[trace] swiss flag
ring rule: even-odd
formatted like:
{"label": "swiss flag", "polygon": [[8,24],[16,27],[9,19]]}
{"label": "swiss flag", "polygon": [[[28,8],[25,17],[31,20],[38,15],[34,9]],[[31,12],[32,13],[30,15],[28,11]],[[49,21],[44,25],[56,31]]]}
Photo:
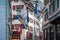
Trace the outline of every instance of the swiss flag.
{"label": "swiss flag", "polygon": [[27,38],[30,38],[30,32],[28,31],[26,35],[27,35]]}
{"label": "swiss flag", "polygon": [[18,35],[22,34],[22,30],[23,24],[20,24],[18,28],[16,28]]}
{"label": "swiss flag", "polygon": [[40,40],[42,40],[43,34],[42,36],[42,32],[40,32]]}

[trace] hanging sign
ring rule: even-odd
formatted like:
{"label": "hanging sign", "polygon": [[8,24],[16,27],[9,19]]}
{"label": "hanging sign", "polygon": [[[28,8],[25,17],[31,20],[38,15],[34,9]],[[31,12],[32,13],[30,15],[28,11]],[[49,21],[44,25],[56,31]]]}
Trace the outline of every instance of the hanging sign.
{"label": "hanging sign", "polygon": [[23,24],[20,24],[18,28],[16,28],[17,32],[19,35],[22,34],[22,30]]}

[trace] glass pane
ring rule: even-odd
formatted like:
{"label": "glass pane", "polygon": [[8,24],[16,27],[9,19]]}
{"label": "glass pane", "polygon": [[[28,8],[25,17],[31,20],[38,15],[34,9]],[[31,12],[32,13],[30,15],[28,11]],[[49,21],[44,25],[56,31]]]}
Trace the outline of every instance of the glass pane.
{"label": "glass pane", "polygon": [[59,8],[59,0],[57,0],[57,8]]}
{"label": "glass pane", "polygon": [[57,26],[57,35],[56,33],[57,37],[57,40],[60,40],[60,24],[58,25]]}

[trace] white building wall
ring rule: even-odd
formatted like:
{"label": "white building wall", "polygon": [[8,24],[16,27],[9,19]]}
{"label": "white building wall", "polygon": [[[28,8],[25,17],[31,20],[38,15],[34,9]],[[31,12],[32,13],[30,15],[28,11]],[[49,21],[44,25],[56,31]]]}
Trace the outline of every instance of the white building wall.
{"label": "white building wall", "polygon": [[[17,2],[12,1],[11,3],[12,15],[12,16],[15,15],[19,15],[23,16],[27,14],[25,13],[27,13],[25,4],[21,1]],[[13,6],[15,6],[16,5],[24,5],[24,8],[20,10],[22,11],[19,13],[18,14],[16,10],[13,10]]]}
{"label": "white building wall", "polygon": [[[20,0],[18,1],[20,2],[17,2],[11,1],[11,7],[12,13],[12,17],[13,19],[13,15],[19,15],[24,16],[21,18],[25,18],[26,17],[26,13],[27,13],[25,4]],[[21,9],[21,13],[17,13],[17,11],[15,10],[13,10],[13,6],[15,6],[16,5],[24,5],[24,7],[25,8]],[[26,32],[28,32],[24,29],[22,29],[21,40],[27,39],[26,38]],[[16,22],[20,20],[13,20],[12,23],[15,24],[13,23],[18,24],[20,22]]]}
{"label": "white building wall", "polygon": [[[35,22],[35,27],[34,25],[35,29],[35,36],[38,36],[39,38],[40,26],[40,21],[38,19],[34,18]],[[39,25],[37,25],[38,22]]]}
{"label": "white building wall", "polygon": [[12,1],[11,3],[12,15],[16,15],[14,14],[18,15],[17,14],[16,10],[13,10],[13,6],[18,5],[23,5],[25,4],[21,1],[17,2]]}
{"label": "white building wall", "polygon": [[[30,31],[32,34],[34,30],[34,13],[29,11],[28,16],[29,16],[29,18],[31,18],[33,21],[32,22],[29,21],[28,26],[31,27],[33,31]],[[32,14],[31,14],[32,13]],[[30,20],[30,19],[29,20]]]}
{"label": "white building wall", "polygon": [[33,21],[31,23],[30,19],[29,19],[28,28],[31,28],[29,30],[31,34],[32,32],[32,40],[34,40],[34,16],[34,12],[29,11],[28,16],[29,14],[29,18],[31,18]]}

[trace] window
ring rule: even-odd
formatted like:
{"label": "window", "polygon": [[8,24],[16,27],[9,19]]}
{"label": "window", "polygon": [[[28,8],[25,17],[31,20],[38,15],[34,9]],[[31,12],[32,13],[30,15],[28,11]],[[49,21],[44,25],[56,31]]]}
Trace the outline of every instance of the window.
{"label": "window", "polygon": [[29,13],[32,15],[33,15],[33,12]]}
{"label": "window", "polygon": [[51,15],[51,6],[49,4],[49,15]]}
{"label": "window", "polygon": [[21,11],[22,8],[23,10],[24,6],[25,5],[17,5],[16,7],[16,11],[20,13]]}
{"label": "window", "polygon": [[57,40],[60,40],[60,24],[58,24],[56,29],[57,29],[56,33],[57,32],[56,36],[57,34]]}
{"label": "window", "polygon": [[17,7],[16,5],[17,9],[23,9],[24,7],[24,5],[17,5]]}
{"label": "window", "polygon": [[13,6],[13,10],[16,10],[16,6]]}
{"label": "window", "polygon": [[46,12],[45,17],[45,21],[48,20],[48,12]]}
{"label": "window", "polygon": [[13,19],[16,19],[16,15],[13,15]]}
{"label": "window", "polygon": [[60,33],[60,24],[58,24],[57,27],[57,32]]}
{"label": "window", "polygon": [[49,13],[50,17],[56,10],[57,12],[57,10],[59,6],[59,4],[58,0],[54,0],[56,1],[53,1],[49,7]]}
{"label": "window", "polygon": [[51,27],[51,32],[54,32],[54,27]]}
{"label": "window", "polygon": [[49,39],[48,36],[49,35],[48,32],[48,28],[43,30],[44,36],[43,35],[44,38],[42,39],[47,40]]}
{"label": "window", "polygon": [[55,3],[54,2],[50,4],[52,5],[49,6],[49,14],[51,17],[52,14],[55,10]]}
{"label": "window", "polygon": [[50,40],[54,40],[54,29],[53,24],[50,28]]}
{"label": "window", "polygon": [[53,12],[54,7],[53,9],[53,5],[51,5],[51,14],[50,12],[51,16]]}
{"label": "window", "polygon": [[19,4],[18,6],[17,4],[16,9],[17,12],[21,12],[21,9]]}
{"label": "window", "polygon": [[33,23],[33,19],[29,18],[29,20],[32,24]]}
{"label": "window", "polygon": [[29,27],[29,30],[32,31],[33,31],[33,29],[30,25]]}
{"label": "window", "polygon": [[57,8],[59,8],[59,0],[57,0]]}
{"label": "window", "polygon": [[45,30],[43,30],[43,40],[45,40]]}
{"label": "window", "polygon": [[38,26],[40,25],[36,22],[36,23]]}
{"label": "window", "polygon": [[53,2],[49,7],[49,15],[51,16],[54,10],[54,7]]}
{"label": "window", "polygon": [[55,7],[55,12],[57,9],[57,0],[53,1],[56,3],[54,3]]}
{"label": "window", "polygon": [[55,10],[55,2],[53,2],[53,13]]}
{"label": "window", "polygon": [[8,22],[12,22],[12,18],[8,18]]}
{"label": "window", "polygon": [[48,30],[45,30],[45,40],[46,38],[46,31]]}
{"label": "window", "polygon": [[59,8],[60,6],[60,0],[59,1]]}

